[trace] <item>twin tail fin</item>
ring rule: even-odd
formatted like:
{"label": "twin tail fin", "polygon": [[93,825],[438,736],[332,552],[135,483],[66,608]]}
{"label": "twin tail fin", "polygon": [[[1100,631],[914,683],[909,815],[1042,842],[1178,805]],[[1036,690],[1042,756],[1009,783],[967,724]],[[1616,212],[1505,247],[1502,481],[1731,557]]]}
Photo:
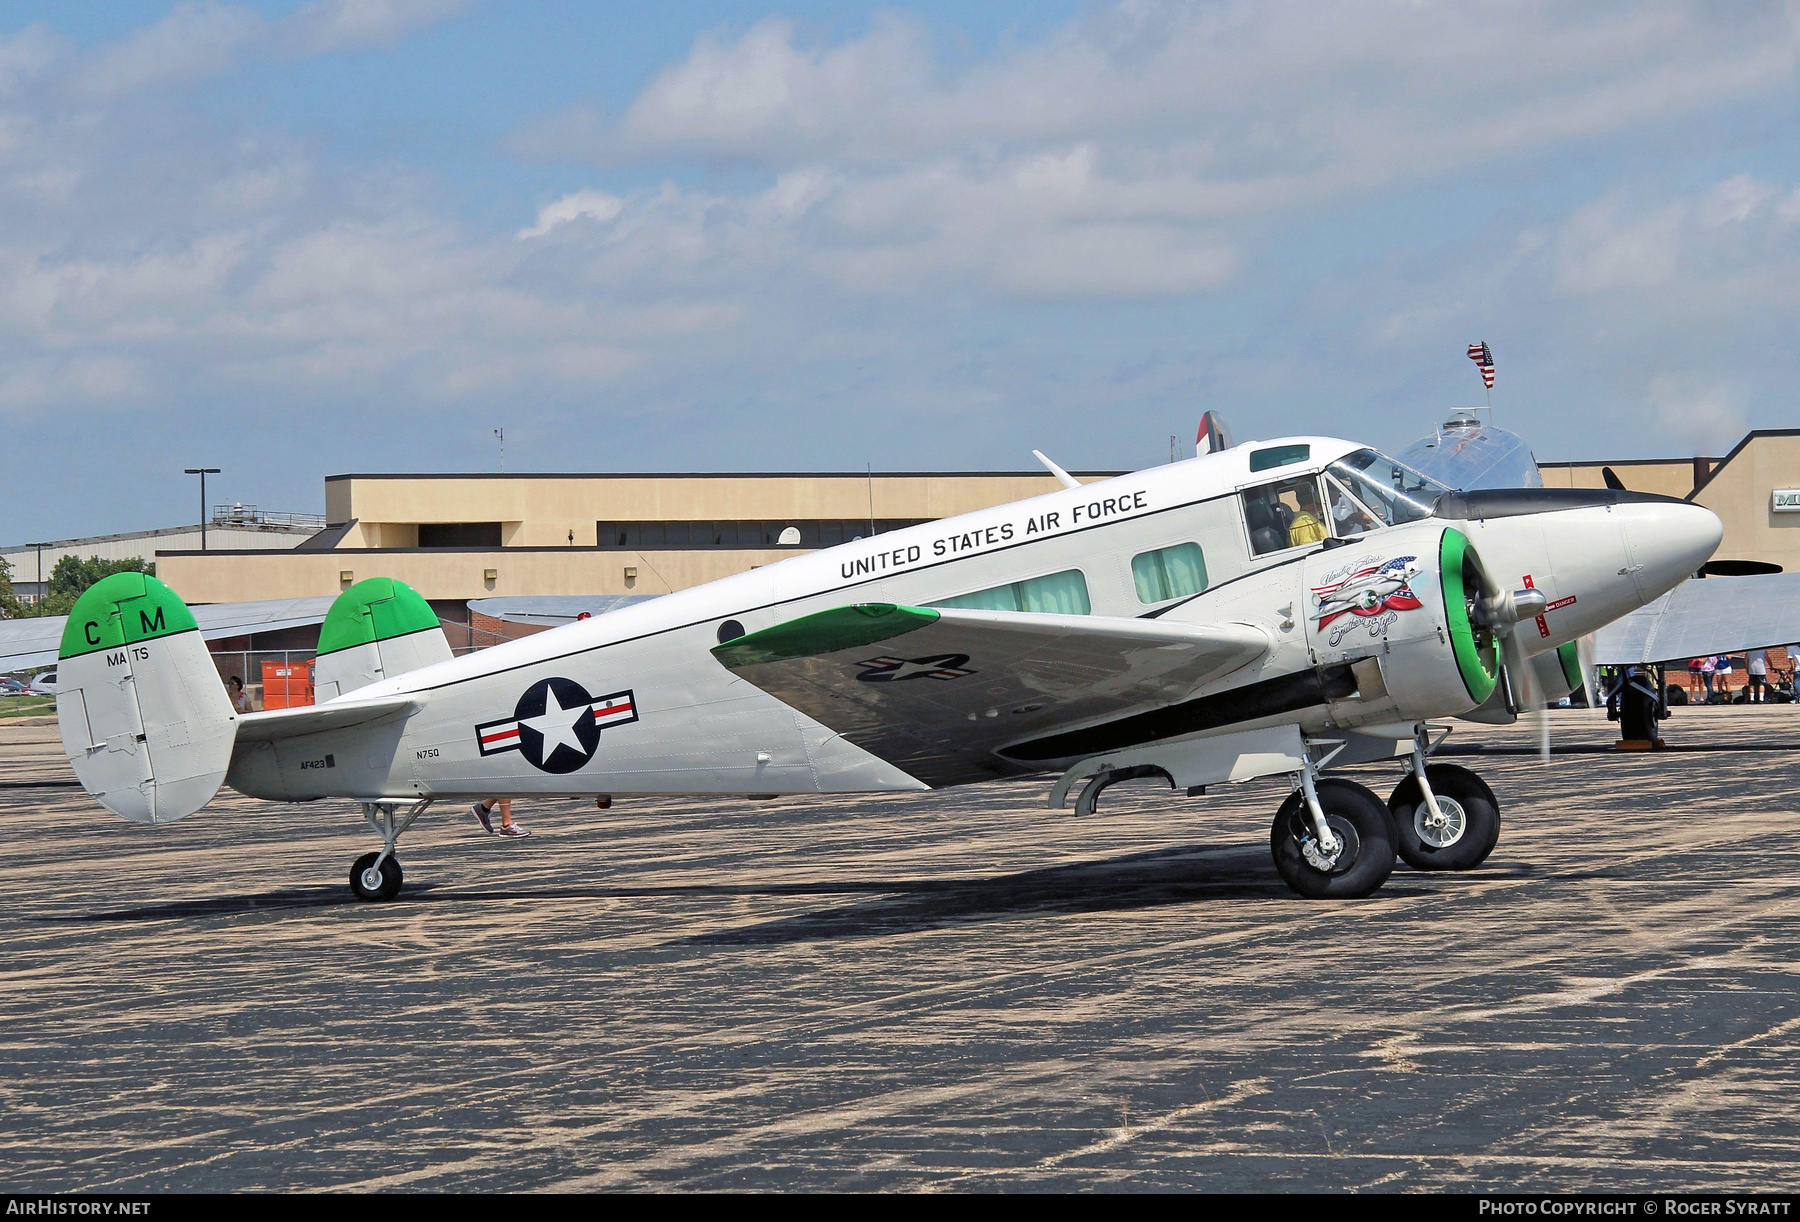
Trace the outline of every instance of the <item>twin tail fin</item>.
{"label": "twin tail fin", "polygon": [[[257,742],[317,731],[323,718],[300,712],[239,715],[232,706],[191,610],[166,584],[147,574],[123,573],[106,577],[85,591],[69,615],[58,652],[58,711],[63,747],[80,783],[108,809],[135,823],[171,823],[200,809],[215,795],[228,774],[240,729]],[[435,612],[419,594],[401,582],[378,577],[355,584],[339,596],[323,622],[314,670],[315,699],[324,703],[381,680],[453,657]],[[369,710],[360,704],[337,720],[366,720]]]}
{"label": "twin tail fin", "polygon": [[198,810],[215,795],[229,767],[238,720],[191,611],[167,585],[147,574],[121,573],[104,578],[86,590],[69,613],[59,650],[57,707],[64,750],[83,787],[109,809],[130,821],[149,824],[172,822]]}
{"label": "twin tail fin", "polygon": [[405,583],[389,578],[373,578],[359,582],[345,590],[332,605],[321,628],[313,677],[316,702],[325,703],[381,680],[451,659],[452,652],[437,616],[425,599]]}

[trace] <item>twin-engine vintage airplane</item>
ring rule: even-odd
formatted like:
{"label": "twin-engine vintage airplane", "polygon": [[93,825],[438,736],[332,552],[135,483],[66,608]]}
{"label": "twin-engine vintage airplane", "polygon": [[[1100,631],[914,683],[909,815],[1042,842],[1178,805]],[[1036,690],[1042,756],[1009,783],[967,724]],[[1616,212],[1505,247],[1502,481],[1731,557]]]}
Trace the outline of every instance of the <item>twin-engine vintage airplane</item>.
{"label": "twin-engine vintage airplane", "polygon": [[[395,842],[428,805],[500,795],[779,794],[910,791],[1054,771],[1053,809],[1083,780],[1082,813],[1115,781],[1152,775],[1189,789],[1286,773],[1294,791],[1275,814],[1271,842],[1277,871],[1302,896],[1356,898],[1379,888],[1399,854],[1419,869],[1468,869],[1487,857],[1499,834],[1499,801],[1467,769],[1428,763],[1430,718],[1507,718],[1532,698],[1558,698],[1584,681],[1575,641],[1670,590],[1708,559],[1722,536],[1714,514],[1680,499],[1618,490],[1450,490],[1366,447],[1317,436],[1231,446],[1215,429],[1213,453],[1083,486],[1050,464],[1067,487],[1048,495],[822,550],[455,659],[426,601],[397,581],[366,580],[341,594],[320,631],[313,707],[238,715],[229,707],[190,610],[155,578],[123,573],[92,586],[69,616],[61,647],[59,710],[64,745],[80,782],[112,811],[140,823],[172,822],[203,807],[222,784],[266,800],[355,799],[385,844],[354,863],[350,885],[363,899],[392,898],[403,882]],[[1389,801],[1323,768],[1387,758],[1407,773]]]}

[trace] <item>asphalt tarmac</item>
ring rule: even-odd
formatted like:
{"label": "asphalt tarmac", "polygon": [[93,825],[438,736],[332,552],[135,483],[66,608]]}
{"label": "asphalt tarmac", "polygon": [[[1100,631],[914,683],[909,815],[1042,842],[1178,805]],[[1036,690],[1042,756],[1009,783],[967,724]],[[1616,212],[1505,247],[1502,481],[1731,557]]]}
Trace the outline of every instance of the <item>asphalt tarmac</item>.
{"label": "asphalt tarmac", "polygon": [[[346,886],[350,860],[377,844],[348,804],[267,805],[224,794],[202,813],[163,829],[124,824],[75,789],[50,727],[0,727],[0,786],[9,824],[0,864],[0,1187],[10,1191],[219,1189],[1460,1190],[1794,1190],[1800,1187],[1800,814],[1800,707],[1680,710],[1665,730],[1684,750],[1650,757],[1570,753],[1540,765],[1523,730],[1462,727],[1450,740],[1501,795],[1505,830],[1489,864],[1467,875],[1396,873],[1365,902],[1306,902],[1287,892],[1268,860],[1268,823],[1287,786],[1270,779],[1187,799],[1145,780],[1110,789],[1091,820],[1043,809],[1047,780],[875,798],[520,804],[530,840],[486,837],[464,811],[429,812],[401,843],[407,890],[392,904],[357,903]],[[1596,713],[1553,714],[1558,746],[1597,748],[1613,735]],[[1397,771],[1354,770],[1385,798]]]}

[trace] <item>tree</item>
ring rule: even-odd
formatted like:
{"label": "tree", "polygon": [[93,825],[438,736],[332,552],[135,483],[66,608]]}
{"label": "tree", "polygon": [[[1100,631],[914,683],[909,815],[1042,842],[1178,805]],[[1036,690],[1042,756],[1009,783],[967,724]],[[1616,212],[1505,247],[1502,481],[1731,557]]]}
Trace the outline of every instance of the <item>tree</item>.
{"label": "tree", "polygon": [[10,582],[10,563],[0,557],[0,618],[17,618],[25,612],[15,593]]}
{"label": "tree", "polygon": [[130,572],[151,574],[154,570],[153,565],[140,558],[109,560],[66,555],[57,561],[50,576],[43,611],[45,615],[67,615],[77,599],[90,587],[103,578],[118,573]]}

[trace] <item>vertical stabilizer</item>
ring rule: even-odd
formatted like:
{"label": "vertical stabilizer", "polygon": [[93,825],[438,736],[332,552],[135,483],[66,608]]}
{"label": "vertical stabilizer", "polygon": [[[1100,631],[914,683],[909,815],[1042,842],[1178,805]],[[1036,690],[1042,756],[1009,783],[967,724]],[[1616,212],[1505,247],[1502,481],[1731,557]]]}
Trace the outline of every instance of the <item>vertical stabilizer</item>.
{"label": "vertical stabilizer", "polygon": [[1222,452],[1233,447],[1234,442],[1221,414],[1213,411],[1208,411],[1203,414],[1196,434],[1196,456]]}
{"label": "vertical stabilizer", "polygon": [[84,593],[69,614],[58,655],[58,714],[64,749],[79,780],[105,807],[136,823],[167,823],[193,813],[208,802],[222,783],[234,745],[237,719],[191,612],[166,584],[146,574],[122,573],[102,579]]}
{"label": "vertical stabilizer", "polygon": [[404,583],[387,577],[362,580],[343,592],[330,608],[321,629],[314,671],[315,699],[321,704],[373,683],[452,658],[452,653],[436,614],[424,598]]}

